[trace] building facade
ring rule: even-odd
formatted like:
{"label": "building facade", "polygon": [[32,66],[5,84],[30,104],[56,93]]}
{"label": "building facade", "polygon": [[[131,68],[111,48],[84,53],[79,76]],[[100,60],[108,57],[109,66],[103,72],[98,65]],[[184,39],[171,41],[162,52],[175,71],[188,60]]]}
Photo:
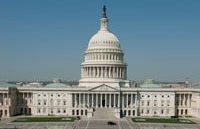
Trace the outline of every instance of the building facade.
{"label": "building facade", "polygon": [[36,86],[30,85],[20,86],[8,84],[0,84],[0,117],[9,117],[15,115],[20,115],[45,116],[51,115],[62,116],[71,116],[94,117],[99,113],[107,112],[117,118],[125,117],[150,116],[166,117],[175,116],[189,116],[200,117],[200,89],[189,88],[181,86],[182,87],[164,86],[161,84],[156,84],[150,81],[141,85],[138,87],[133,87],[127,79],[127,65],[124,60],[124,54],[117,36],[112,33],[111,32],[108,27],[108,20],[105,6],[100,21],[100,29],[90,40],[84,55],[84,59],[81,65],[81,78],[78,86],[69,86],[59,82],[55,82],[51,84],[45,85],[36,84]]}

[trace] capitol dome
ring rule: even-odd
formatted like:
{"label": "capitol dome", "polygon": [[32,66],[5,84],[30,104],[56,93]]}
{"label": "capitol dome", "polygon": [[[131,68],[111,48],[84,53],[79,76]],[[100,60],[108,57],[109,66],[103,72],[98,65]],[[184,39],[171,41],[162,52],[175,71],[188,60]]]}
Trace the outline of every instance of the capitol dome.
{"label": "capitol dome", "polygon": [[81,64],[81,78],[79,82],[79,86],[92,87],[94,87],[103,84],[111,85],[115,87],[119,87],[119,82],[127,82],[126,72],[127,70],[126,64],[124,61],[124,54],[120,46],[120,43],[116,35],[113,34],[108,28],[108,19],[106,15],[106,10],[105,5],[103,9],[103,14],[100,20],[100,28],[97,33],[92,36],[90,40],[89,39],[88,47],[85,52],[83,61]]}

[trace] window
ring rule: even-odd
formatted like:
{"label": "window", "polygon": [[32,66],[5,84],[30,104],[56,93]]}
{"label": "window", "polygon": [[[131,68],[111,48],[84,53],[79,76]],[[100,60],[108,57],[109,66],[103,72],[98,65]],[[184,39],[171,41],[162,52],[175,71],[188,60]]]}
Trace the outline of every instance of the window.
{"label": "window", "polygon": [[5,110],[5,116],[7,116],[7,110]]}
{"label": "window", "polygon": [[135,110],[133,110],[133,116],[135,116]]}
{"label": "window", "polygon": [[167,100],[167,106],[170,106],[170,100]]}
{"label": "window", "polygon": [[64,108],[63,113],[66,113],[66,110]]}
{"label": "window", "polygon": [[157,102],[158,101],[154,100],[154,106],[157,106]]}
{"label": "window", "polygon": [[38,100],[38,105],[41,105],[41,100]]}
{"label": "window", "polygon": [[77,110],[76,115],[79,115],[79,110]]}
{"label": "window", "polygon": [[40,113],[40,110],[39,107],[37,112]]}
{"label": "window", "polygon": [[41,94],[38,94],[38,98],[40,95]]}
{"label": "window", "polygon": [[66,105],[66,101],[63,101],[63,105]]}
{"label": "window", "polygon": [[150,98],[150,95],[146,96],[149,98]]}
{"label": "window", "polygon": [[144,100],[142,100],[141,103],[142,106],[144,106]]}
{"label": "window", "polygon": [[46,105],[46,100],[44,100],[44,105]]}
{"label": "window", "polygon": [[151,105],[150,104],[149,100],[147,103],[147,106]]}
{"label": "window", "polygon": [[161,114],[165,113],[163,112],[165,111],[161,110]]}
{"label": "window", "polygon": [[128,116],[132,115],[131,114],[131,111],[129,109],[128,111]]}
{"label": "window", "polygon": [[53,94],[51,94],[51,97],[53,97]]}
{"label": "window", "polygon": [[58,97],[60,97],[60,94],[58,94]]}
{"label": "window", "polygon": [[164,106],[164,100],[161,101],[161,106]]}
{"label": "window", "polygon": [[185,111],[185,115],[187,115],[187,108]]}
{"label": "window", "polygon": [[181,115],[183,115],[183,109],[181,109]]}
{"label": "window", "polygon": [[143,114],[143,108],[141,111],[141,114]]}
{"label": "window", "polygon": [[59,108],[57,112],[60,113],[60,109]]}
{"label": "window", "polygon": [[149,114],[149,110],[147,110],[147,114]]}
{"label": "window", "polygon": [[162,95],[162,98],[164,98],[164,95]]}

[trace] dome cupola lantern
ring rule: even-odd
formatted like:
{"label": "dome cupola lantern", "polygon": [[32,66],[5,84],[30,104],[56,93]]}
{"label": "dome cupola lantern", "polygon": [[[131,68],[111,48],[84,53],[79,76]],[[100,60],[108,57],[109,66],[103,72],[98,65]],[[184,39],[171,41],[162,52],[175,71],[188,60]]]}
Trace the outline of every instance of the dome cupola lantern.
{"label": "dome cupola lantern", "polygon": [[106,7],[104,4],[103,9],[102,18],[100,19],[101,23],[101,27],[100,30],[103,31],[108,31],[108,19],[106,13]]}

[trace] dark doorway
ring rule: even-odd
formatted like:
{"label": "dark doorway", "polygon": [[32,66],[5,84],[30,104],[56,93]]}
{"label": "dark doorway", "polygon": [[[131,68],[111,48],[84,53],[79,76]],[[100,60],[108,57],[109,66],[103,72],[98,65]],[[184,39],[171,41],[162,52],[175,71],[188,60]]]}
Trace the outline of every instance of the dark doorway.
{"label": "dark doorway", "polygon": [[29,108],[29,112],[28,112],[30,116],[31,114],[31,108]]}
{"label": "dark doorway", "polygon": [[102,100],[102,106],[105,107],[105,100]]}
{"label": "dark doorway", "polygon": [[0,119],[2,116],[3,112],[4,111],[0,110]]}

